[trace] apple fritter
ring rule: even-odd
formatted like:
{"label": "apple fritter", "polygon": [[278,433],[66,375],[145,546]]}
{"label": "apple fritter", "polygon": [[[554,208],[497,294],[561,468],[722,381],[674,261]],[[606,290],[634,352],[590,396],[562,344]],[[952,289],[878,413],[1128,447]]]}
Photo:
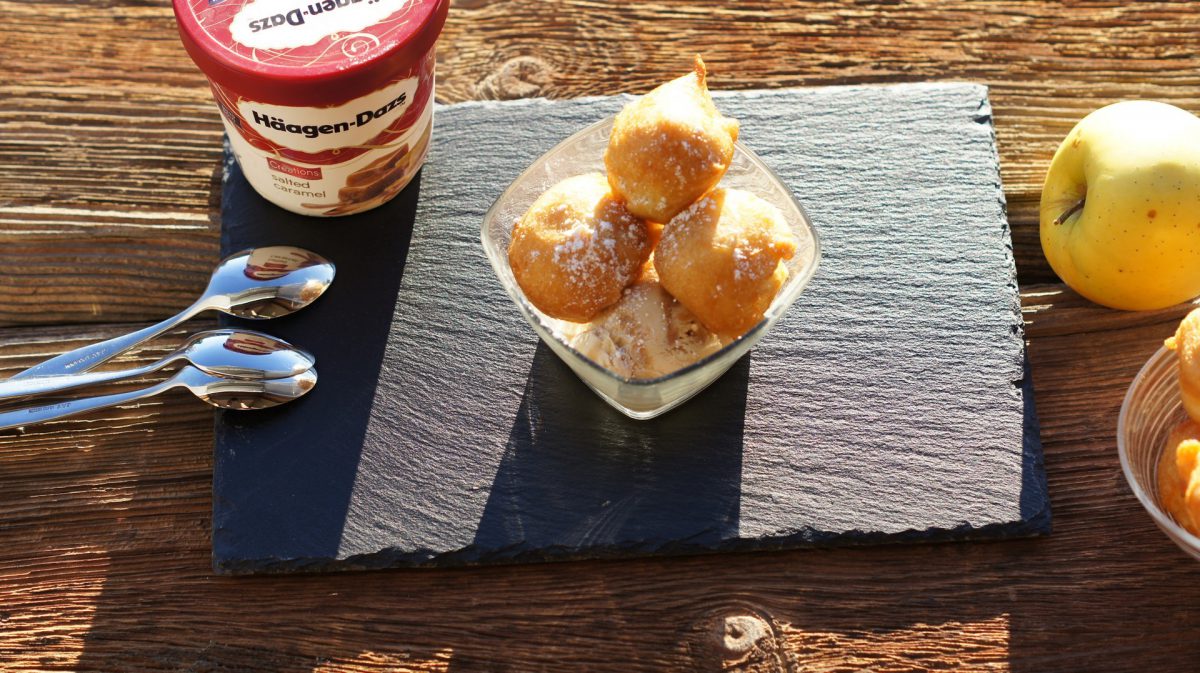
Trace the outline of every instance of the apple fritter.
{"label": "apple fritter", "polygon": [[633,214],[654,222],[666,222],[718,184],[731,163],[738,134],[738,121],[721,116],[706,88],[706,71],[703,61],[697,55],[693,72],[664,84],[626,106],[616,117],[604,158],[610,184]]}
{"label": "apple fritter", "polygon": [[650,235],[646,222],[631,213],[613,194],[604,175],[593,173],[564,179],[539,197],[514,227],[508,254],[514,277],[530,301],[541,311],[554,318],[584,323],[620,299],[624,289],[636,280],[651,251]]}
{"label": "apple fritter", "polygon": [[661,240],[654,253],[654,264],[664,288],[696,316],[708,329],[726,338],[738,337],[759,322],[788,276],[787,266],[781,262],[795,255],[798,242],[778,209],[755,195],[736,189],[716,189],[673,218],[664,228]]}

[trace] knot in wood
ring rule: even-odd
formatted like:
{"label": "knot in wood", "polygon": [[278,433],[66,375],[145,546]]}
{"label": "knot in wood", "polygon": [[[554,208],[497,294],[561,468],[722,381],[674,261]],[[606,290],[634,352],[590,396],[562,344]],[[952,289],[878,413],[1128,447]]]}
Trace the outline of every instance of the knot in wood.
{"label": "knot in wood", "polygon": [[721,645],[725,658],[741,658],[753,651],[762,640],[772,638],[773,634],[769,624],[762,619],[754,615],[731,615],[724,618],[723,625],[718,624],[715,636],[721,640]]}
{"label": "knot in wood", "polygon": [[693,657],[696,671],[735,671],[741,673],[787,673],[792,670],[791,660],[783,646],[778,627],[769,615],[753,608],[739,606],[725,608],[714,612],[694,626],[687,646]]}
{"label": "knot in wood", "polygon": [[541,58],[529,56],[521,56],[510,59],[501,65],[497,71],[489,75],[477,84],[477,89],[481,97],[500,100],[507,100],[532,97],[540,95],[553,78],[553,67]]}

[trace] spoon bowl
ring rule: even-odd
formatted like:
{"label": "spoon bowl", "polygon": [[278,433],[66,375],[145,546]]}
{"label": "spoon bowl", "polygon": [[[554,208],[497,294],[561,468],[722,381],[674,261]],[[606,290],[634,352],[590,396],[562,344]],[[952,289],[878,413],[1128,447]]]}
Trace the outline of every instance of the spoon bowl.
{"label": "spoon bowl", "polygon": [[315,363],[315,357],[306,351],[274,337],[254,331],[238,329],[221,329],[194,334],[177,352],[177,359],[185,359],[198,369],[212,375],[236,379],[259,380],[278,379],[297,375],[311,369]]}
{"label": "spoon bowl", "polygon": [[269,408],[295,400],[307,394],[316,385],[317,375],[314,368],[284,378],[255,380],[243,380],[227,379],[192,369],[180,378],[180,384],[186,387],[200,399],[217,408],[232,410],[253,410]]}
{"label": "spoon bowl", "polygon": [[271,246],[246,250],[227,257],[216,267],[202,298],[209,307],[237,317],[252,319],[267,319],[283,316],[304,308],[322,295],[332,283],[335,273],[334,265],[316,253],[292,246]]}

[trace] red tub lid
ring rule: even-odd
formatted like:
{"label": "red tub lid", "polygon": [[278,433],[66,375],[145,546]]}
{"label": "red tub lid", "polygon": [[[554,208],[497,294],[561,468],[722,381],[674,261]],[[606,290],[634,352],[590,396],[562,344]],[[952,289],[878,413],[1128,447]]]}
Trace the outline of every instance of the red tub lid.
{"label": "red tub lid", "polygon": [[173,0],[182,41],[190,55],[211,80],[238,93],[276,104],[316,107],[337,104],[375,90],[409,70],[433,47],[445,21],[450,0]]}

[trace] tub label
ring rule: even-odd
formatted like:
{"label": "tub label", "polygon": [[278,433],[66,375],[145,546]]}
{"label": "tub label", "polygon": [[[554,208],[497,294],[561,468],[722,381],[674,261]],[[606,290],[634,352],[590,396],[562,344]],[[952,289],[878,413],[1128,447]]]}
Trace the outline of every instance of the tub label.
{"label": "tub label", "polygon": [[237,102],[239,116],[254,130],[275,144],[309,153],[316,153],[331,149],[364,145],[381,133],[403,114],[411,102],[418,86],[418,78],[412,77],[402,79],[372,93],[339,106],[323,108],[300,108],[275,105],[243,99]]}
{"label": "tub label", "polygon": [[387,19],[413,2],[408,0],[255,0],[242,7],[235,16],[230,27],[231,35],[235,41],[247,47],[268,50],[289,49],[317,44],[323,38],[343,33],[347,38]]}
{"label": "tub label", "polygon": [[254,146],[244,136],[236,121],[223,116],[230,145],[247,179],[254,188],[273,202],[291,211],[307,215],[329,216],[350,214],[375,207],[395,196],[420,168],[426,155],[431,128],[433,105],[427,105],[419,118],[390,142],[344,160],[317,164],[294,159],[283,159],[277,153]]}

